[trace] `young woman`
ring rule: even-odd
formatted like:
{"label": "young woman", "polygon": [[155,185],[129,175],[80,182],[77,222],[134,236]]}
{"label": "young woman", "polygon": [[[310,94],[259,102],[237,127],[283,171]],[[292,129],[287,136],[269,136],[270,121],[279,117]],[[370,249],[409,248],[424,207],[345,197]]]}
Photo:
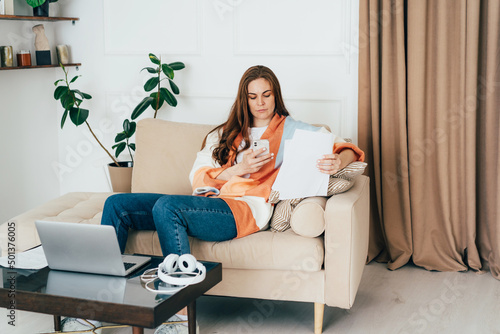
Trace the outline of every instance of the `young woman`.
{"label": "young woman", "polygon": [[[135,193],[113,195],[106,201],[103,213],[102,224],[115,226],[121,251],[124,252],[129,229],[157,231],[162,251],[165,256],[171,253],[182,254],[190,252],[188,235],[207,241],[223,241],[243,237],[266,228],[271,217],[273,208],[267,201],[282,161],[285,139],[291,139],[296,128],[317,131],[322,129],[292,119],[284,104],[278,79],[270,69],[264,66],[255,66],[248,69],[241,79],[236,100],[233,105],[228,120],[216,128],[207,136],[204,148],[198,154],[190,175],[190,180],[194,189],[202,187],[210,187],[219,190],[219,195],[213,197]],[[331,154],[327,154],[318,161],[318,168],[322,173],[333,174],[353,161],[363,158],[363,151],[335,136],[335,143]],[[251,140],[267,139],[269,143],[269,152],[264,152],[265,148],[255,151],[250,148]]]}
{"label": "young woman", "polygon": [[[188,236],[192,236],[205,241],[223,241],[243,237],[266,228],[271,217],[273,208],[267,201],[282,162],[285,139],[291,139],[296,128],[317,131],[323,130],[292,119],[284,104],[278,79],[270,69],[264,66],[255,66],[248,69],[241,78],[236,99],[232,107],[228,120],[209,133],[206,138],[204,148],[198,153],[190,175],[190,180],[194,190],[207,186],[213,190],[201,196],[168,195],[139,193],[113,195],[107,199],[103,210],[102,224],[115,226],[121,251],[125,250],[129,229],[157,231],[163,255],[174,253],[181,255],[190,252]],[[335,143],[331,153],[318,160],[318,169],[325,174],[333,174],[353,161],[363,158],[363,152],[353,145],[344,142],[341,138],[335,137]],[[251,141],[266,138],[269,142],[269,152],[265,148],[253,151],[250,147]],[[159,327],[155,333],[183,332],[183,328],[168,325]],[[186,309],[178,314],[179,318],[185,320]]]}

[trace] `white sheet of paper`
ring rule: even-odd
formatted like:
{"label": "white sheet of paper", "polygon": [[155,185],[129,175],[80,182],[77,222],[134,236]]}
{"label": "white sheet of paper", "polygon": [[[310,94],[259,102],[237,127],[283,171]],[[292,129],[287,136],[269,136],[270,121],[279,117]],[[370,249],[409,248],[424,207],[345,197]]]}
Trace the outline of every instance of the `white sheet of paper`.
{"label": "white sheet of paper", "polygon": [[[15,269],[40,269],[46,267],[48,265],[42,246],[40,246],[33,249],[23,252],[15,254]],[[0,257],[0,265],[4,267],[9,268],[10,266],[8,261],[8,256],[3,256],[5,257]]]}
{"label": "white sheet of paper", "polygon": [[296,130],[292,139],[285,142],[284,156],[282,165],[272,188],[280,193],[280,200],[317,196],[326,196],[328,187],[329,175],[320,172],[316,166],[318,160],[322,155],[331,153],[334,139],[332,134],[302,130]]}

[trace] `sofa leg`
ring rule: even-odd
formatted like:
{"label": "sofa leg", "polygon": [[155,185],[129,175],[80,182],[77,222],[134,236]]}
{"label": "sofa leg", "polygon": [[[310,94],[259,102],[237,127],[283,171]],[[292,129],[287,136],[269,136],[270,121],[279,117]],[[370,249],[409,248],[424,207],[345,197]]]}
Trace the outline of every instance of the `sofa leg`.
{"label": "sofa leg", "polygon": [[325,304],[318,303],[314,303],[314,334],[321,334],[322,332],[323,323],[324,309]]}

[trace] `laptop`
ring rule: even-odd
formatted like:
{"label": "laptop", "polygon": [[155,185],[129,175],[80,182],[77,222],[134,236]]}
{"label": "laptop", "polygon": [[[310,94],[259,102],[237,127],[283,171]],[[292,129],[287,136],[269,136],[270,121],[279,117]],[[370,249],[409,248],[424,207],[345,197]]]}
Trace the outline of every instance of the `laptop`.
{"label": "laptop", "polygon": [[150,261],[150,257],[131,255],[121,255],[115,230],[113,226],[87,224],[40,221],[35,221],[36,226],[45,254],[50,269],[117,276],[126,276],[138,269]]}

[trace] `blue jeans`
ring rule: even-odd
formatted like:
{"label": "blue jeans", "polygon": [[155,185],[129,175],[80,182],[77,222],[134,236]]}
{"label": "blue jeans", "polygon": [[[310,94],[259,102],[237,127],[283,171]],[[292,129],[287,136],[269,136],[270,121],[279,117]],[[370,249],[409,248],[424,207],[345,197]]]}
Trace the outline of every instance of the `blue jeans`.
{"label": "blue jeans", "polygon": [[157,230],[163,256],[173,253],[181,255],[190,252],[188,236],[192,236],[205,241],[224,241],[234,239],[237,235],[236,223],[229,207],[222,199],[179,195],[170,195],[143,193],[133,193],[129,194],[118,194],[110,196],[105,202],[101,224],[114,226],[121,252],[124,252],[128,236],[129,229],[142,230]]}

